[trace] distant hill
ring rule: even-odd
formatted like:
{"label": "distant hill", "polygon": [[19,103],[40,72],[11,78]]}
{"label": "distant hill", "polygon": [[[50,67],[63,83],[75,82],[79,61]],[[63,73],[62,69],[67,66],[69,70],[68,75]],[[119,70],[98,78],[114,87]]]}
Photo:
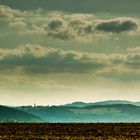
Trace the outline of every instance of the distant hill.
{"label": "distant hill", "polygon": [[139,102],[135,102],[119,100],[108,100],[110,101],[105,101],[92,103],[76,102],[69,104],[57,106],[34,106],[36,107],[29,106],[11,107],[4,106],[0,106],[0,122],[129,122],[127,123],[134,122],[140,122],[140,104]]}
{"label": "distant hill", "polygon": [[61,106],[74,107],[83,107],[93,105],[95,103],[91,103],[79,102],[75,102],[71,103],[63,105]]}
{"label": "distant hill", "polygon": [[140,106],[140,102],[135,102],[124,100],[107,100],[109,101],[104,101],[93,103],[95,105],[107,105],[120,104],[130,104],[138,106]]}
{"label": "distant hill", "polygon": [[133,102],[125,100],[106,100],[108,101],[103,101],[91,103],[79,102],[75,102],[63,105],[61,106],[65,106],[69,107],[67,106],[72,107],[84,107],[94,105],[107,105],[122,104],[130,104],[138,106],[140,106],[140,102]]}
{"label": "distant hill", "polygon": [[[50,122],[140,122],[140,107],[130,104],[112,104],[108,105],[92,105],[83,107],[69,106],[57,106],[45,107],[41,106],[37,107],[25,107],[27,106],[22,107],[18,107],[20,110],[31,113],[38,116],[44,120]],[[78,106],[83,104],[79,104],[78,102]]]}
{"label": "distant hill", "polygon": [[42,122],[42,119],[39,119],[41,118],[34,115],[27,112],[26,112],[12,108],[4,106],[0,106],[0,122]]}

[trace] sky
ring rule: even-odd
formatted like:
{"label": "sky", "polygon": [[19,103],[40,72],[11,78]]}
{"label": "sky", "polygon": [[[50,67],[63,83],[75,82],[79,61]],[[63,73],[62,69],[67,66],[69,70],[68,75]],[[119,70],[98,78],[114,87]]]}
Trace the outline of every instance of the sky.
{"label": "sky", "polygon": [[76,101],[90,102],[94,102],[106,100],[123,100],[140,101],[140,17],[140,0],[87,0],[20,0],[0,0],[0,104],[13,106],[22,105],[32,105],[35,103],[38,105],[56,105],[68,103]]}

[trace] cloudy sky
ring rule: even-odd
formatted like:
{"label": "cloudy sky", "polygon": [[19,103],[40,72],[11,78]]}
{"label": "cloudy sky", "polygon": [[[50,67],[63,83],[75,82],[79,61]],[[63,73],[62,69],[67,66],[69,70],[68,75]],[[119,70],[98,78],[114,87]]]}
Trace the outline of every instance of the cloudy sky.
{"label": "cloudy sky", "polygon": [[140,17],[140,1],[136,0],[119,0],[117,1],[111,0],[43,0],[0,0],[0,104],[7,105],[27,105],[35,103],[39,105],[43,105],[64,104],[70,102],[77,101],[92,102],[104,100],[123,100],[140,101]]}

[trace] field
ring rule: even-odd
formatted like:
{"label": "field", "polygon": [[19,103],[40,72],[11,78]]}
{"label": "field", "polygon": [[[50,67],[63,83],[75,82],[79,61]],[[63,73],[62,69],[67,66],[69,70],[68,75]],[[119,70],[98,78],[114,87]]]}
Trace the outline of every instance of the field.
{"label": "field", "polygon": [[140,124],[130,124],[120,123],[116,124],[108,123],[100,123],[76,124],[61,124],[57,123],[55,124],[51,123],[45,124],[33,124],[15,123],[2,123],[4,124],[0,124],[0,140],[70,140],[119,140],[140,140]]}

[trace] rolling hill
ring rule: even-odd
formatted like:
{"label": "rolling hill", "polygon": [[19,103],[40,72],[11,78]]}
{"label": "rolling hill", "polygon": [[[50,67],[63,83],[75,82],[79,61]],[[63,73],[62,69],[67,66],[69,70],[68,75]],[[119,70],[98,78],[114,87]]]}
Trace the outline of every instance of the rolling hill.
{"label": "rolling hill", "polygon": [[34,115],[27,112],[21,111],[22,110],[17,110],[17,109],[4,106],[0,106],[0,122],[42,122],[43,120],[39,117]]}
{"label": "rolling hill", "polygon": [[61,106],[74,107],[83,107],[95,105],[107,105],[122,104],[130,104],[138,106],[140,106],[140,102],[135,102],[124,100],[106,100],[108,101],[103,101],[91,103],[79,102],[75,102],[63,105]]}
{"label": "rolling hill", "polygon": [[108,100],[110,101],[105,101],[92,103],[76,102],[69,104],[57,106],[34,106],[36,107],[30,106],[24,106],[14,107],[0,106],[0,122],[64,122],[62,123],[69,122],[119,122],[128,122],[126,123],[135,122],[140,122],[140,107],[139,102],[135,102],[115,100],[116,101]]}
{"label": "rolling hill", "polygon": [[130,104],[109,104],[107,105],[93,105],[81,107],[73,106],[48,106],[28,107],[24,106],[22,107],[18,107],[18,109],[29,113],[29,112],[39,117],[48,122],[140,122],[140,107]]}

